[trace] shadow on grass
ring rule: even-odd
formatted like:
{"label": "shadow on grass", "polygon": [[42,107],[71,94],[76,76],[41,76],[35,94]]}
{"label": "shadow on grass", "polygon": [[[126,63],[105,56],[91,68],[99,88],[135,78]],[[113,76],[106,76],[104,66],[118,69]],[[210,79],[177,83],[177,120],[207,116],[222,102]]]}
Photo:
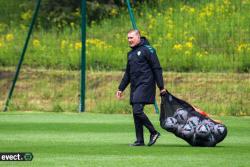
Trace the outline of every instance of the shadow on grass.
{"label": "shadow on grass", "polygon": [[121,144],[114,144],[117,146],[123,146],[121,147],[127,146],[133,148],[143,148],[147,147],[147,148],[162,147],[192,147],[188,145],[176,144],[156,144],[152,146],[149,147],[149,145],[148,147],[146,143],[145,146],[130,146],[130,143],[124,144],[125,143]]}
{"label": "shadow on grass", "polygon": [[149,145],[148,147],[146,143],[145,146],[140,146],[134,147],[136,146],[130,146],[129,142],[128,144],[115,144],[116,146],[120,146],[124,147],[125,146],[133,148],[146,148],[144,147],[151,148],[155,148],[153,147],[160,148],[165,148],[163,147],[168,148],[168,147],[171,148],[226,148],[226,146],[221,146],[221,145],[213,147],[206,147],[194,146],[196,147],[186,144],[187,145],[183,144],[156,144],[152,146],[149,147]]}

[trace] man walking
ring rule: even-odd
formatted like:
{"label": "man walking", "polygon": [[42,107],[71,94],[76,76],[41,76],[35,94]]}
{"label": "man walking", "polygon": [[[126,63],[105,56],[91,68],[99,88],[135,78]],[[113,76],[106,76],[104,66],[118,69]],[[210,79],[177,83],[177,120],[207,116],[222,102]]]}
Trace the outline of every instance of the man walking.
{"label": "man walking", "polygon": [[123,91],[124,91],[130,82],[130,104],[132,105],[136,136],[136,141],[130,146],[145,146],[144,142],[143,125],[149,130],[150,134],[150,139],[148,145],[149,146],[153,145],[159,137],[160,133],[156,131],[153,125],[143,111],[145,104],[153,104],[155,101],[156,87],[156,83],[161,93],[165,92],[162,73],[162,69],[161,67],[155,51],[149,44],[149,43],[145,37],[141,37],[139,30],[130,30],[128,33],[128,40],[131,50],[128,54],[128,59],[125,73],[122,79],[117,92],[116,95],[118,99],[121,99]]}

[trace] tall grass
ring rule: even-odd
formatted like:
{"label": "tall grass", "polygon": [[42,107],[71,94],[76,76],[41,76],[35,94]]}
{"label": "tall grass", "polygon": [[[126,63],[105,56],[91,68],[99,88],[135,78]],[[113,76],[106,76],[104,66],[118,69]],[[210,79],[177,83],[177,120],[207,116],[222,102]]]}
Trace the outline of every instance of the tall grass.
{"label": "tall grass", "polygon": [[[165,87],[172,93],[178,97],[187,101],[211,114],[220,115],[250,115],[250,92],[250,74],[246,73],[241,74],[229,73],[177,73],[169,72],[164,74]],[[26,69],[21,72],[20,78],[15,89],[14,95],[11,102],[10,110],[31,111],[35,110],[40,111],[67,112],[77,112],[79,104],[79,81],[80,77],[79,72],[75,71],[38,70]],[[124,99],[120,101],[115,98],[115,93],[116,91],[122,76],[122,72],[101,72],[87,71],[86,102],[86,112],[115,113],[131,113],[131,107],[129,104],[129,88],[127,88],[124,95]],[[13,69],[8,69],[0,69],[0,110],[2,109],[7,95],[7,91],[10,85],[13,73]],[[146,112],[154,112],[153,106],[146,107]],[[157,92],[157,98],[158,106],[160,103],[159,92]]]}
{"label": "tall grass", "polygon": [[[157,51],[161,64],[165,71],[212,71],[249,72],[250,66],[250,17],[249,13],[250,9],[250,0],[239,1],[235,0],[189,1],[165,1],[159,0],[158,4],[151,5],[145,4],[135,7],[134,11],[138,26],[144,36],[148,38],[152,45]],[[117,18],[105,19],[99,24],[92,22],[91,26],[87,26],[87,65],[88,69],[103,70],[120,70],[125,67],[126,59],[126,53],[129,49],[126,39],[126,33],[132,27],[126,9],[121,9]],[[79,26],[73,24],[60,32],[56,31],[56,28],[46,31],[40,28],[35,29],[27,53],[24,64],[34,67],[73,69],[79,69],[81,44],[80,41],[80,30]],[[16,65],[27,33],[27,22],[30,20],[24,18],[22,21],[26,24],[12,22],[9,26],[0,22],[0,65],[5,66],[12,66]]]}

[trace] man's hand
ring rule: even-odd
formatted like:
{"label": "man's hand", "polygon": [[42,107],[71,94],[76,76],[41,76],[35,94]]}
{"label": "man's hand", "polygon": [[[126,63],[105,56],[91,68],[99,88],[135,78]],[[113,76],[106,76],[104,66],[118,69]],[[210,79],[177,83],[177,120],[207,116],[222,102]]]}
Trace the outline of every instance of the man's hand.
{"label": "man's hand", "polygon": [[167,89],[162,88],[164,89],[160,90],[160,95],[163,96],[165,95],[167,91],[165,90]]}
{"label": "man's hand", "polygon": [[122,95],[123,92],[119,90],[116,92],[116,95],[117,99],[121,99],[123,94]]}

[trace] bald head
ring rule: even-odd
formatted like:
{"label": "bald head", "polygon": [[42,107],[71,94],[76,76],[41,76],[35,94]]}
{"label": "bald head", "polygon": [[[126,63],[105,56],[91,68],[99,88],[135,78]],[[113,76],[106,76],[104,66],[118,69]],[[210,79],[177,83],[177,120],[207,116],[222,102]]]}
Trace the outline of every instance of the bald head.
{"label": "bald head", "polygon": [[133,47],[139,44],[140,42],[140,36],[141,38],[140,31],[138,30],[129,30],[128,33],[128,42],[131,48],[132,47]]}
{"label": "bald head", "polygon": [[132,33],[138,36],[142,36],[140,35],[140,31],[135,29],[132,29],[128,31],[128,34]]}

